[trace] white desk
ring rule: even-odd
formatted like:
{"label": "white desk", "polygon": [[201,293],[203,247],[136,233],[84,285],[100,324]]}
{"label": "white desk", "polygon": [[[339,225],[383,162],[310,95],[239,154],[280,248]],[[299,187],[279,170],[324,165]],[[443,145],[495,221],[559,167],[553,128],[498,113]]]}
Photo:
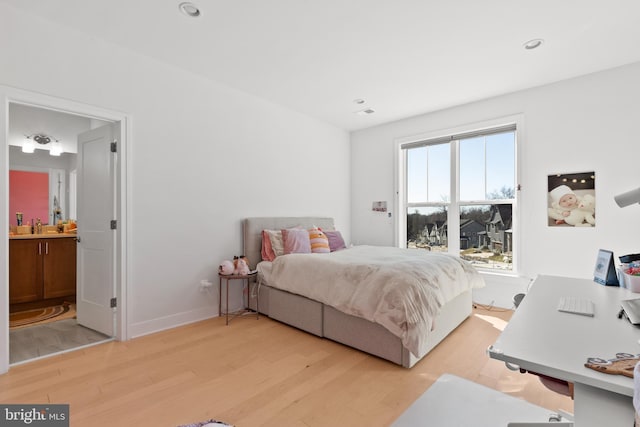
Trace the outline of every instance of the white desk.
{"label": "white desk", "polygon": [[[574,414],[576,427],[602,427],[633,426],[634,414],[632,401],[633,391],[633,380],[626,377],[601,373],[584,367],[588,357],[613,358],[617,352],[640,354],[640,328],[633,326],[624,318],[618,319],[620,300],[640,297],[623,288],[602,286],[590,280],[547,276],[539,276],[494,345],[489,348],[490,357],[517,365],[523,369],[561,379],[574,383]],[[577,296],[591,299],[595,307],[595,317],[589,317],[556,311],[561,296]]]}

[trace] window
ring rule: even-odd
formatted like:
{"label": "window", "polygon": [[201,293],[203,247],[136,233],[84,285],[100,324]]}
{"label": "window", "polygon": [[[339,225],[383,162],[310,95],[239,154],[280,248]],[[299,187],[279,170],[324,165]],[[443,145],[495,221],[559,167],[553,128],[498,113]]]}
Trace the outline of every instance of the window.
{"label": "window", "polygon": [[516,234],[516,151],[517,131],[515,124],[400,144],[402,175],[403,182],[399,191],[401,207],[406,216],[400,222],[402,236],[400,246],[459,254],[478,268],[513,272],[515,251],[514,240]]}

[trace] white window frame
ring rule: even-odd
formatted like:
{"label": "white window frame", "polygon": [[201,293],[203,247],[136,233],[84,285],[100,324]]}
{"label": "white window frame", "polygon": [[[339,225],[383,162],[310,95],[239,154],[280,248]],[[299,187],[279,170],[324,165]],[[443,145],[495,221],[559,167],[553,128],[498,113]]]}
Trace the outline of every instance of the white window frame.
{"label": "white window frame", "polygon": [[[524,129],[524,122],[523,115],[519,114],[455,127],[396,139],[394,143],[395,181],[395,197],[394,204],[398,213],[395,217],[394,234],[395,245],[399,247],[406,247],[406,215],[408,205],[406,201],[407,195],[406,168],[406,151],[403,146],[414,143],[431,140],[464,133],[493,129],[509,125],[515,124],[514,166],[515,170],[515,198],[512,203],[512,242],[513,248],[512,269],[507,271],[491,269],[480,269],[485,273],[517,276],[521,268],[521,240],[520,183],[520,147],[523,141]],[[447,203],[433,203],[434,206],[447,205],[449,212],[459,212],[459,140],[451,144],[451,173],[450,192],[451,200]],[[458,242],[448,246],[448,252],[459,257],[460,221],[459,215],[448,214],[448,242]],[[494,204],[499,204],[501,200],[490,200]],[[465,207],[471,203],[464,202]]]}

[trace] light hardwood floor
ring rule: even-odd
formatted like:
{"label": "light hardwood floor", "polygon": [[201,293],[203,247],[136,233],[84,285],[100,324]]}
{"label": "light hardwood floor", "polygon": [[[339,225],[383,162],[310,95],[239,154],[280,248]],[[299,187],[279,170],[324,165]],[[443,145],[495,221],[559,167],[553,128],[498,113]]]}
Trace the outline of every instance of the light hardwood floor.
{"label": "light hardwood floor", "polygon": [[222,317],[208,320],[124,342],[111,342],[14,367],[6,375],[0,375],[0,403],[70,403],[71,426],[174,426],[213,418],[239,426],[388,426],[443,373],[451,373],[553,410],[574,411],[571,399],[546,390],[534,376],[510,371],[500,362],[487,358],[486,348],[494,342],[511,313],[475,309],[472,315],[442,343],[412,369],[405,369],[333,342],[313,336],[261,316],[259,320],[249,317],[235,319],[226,327]]}

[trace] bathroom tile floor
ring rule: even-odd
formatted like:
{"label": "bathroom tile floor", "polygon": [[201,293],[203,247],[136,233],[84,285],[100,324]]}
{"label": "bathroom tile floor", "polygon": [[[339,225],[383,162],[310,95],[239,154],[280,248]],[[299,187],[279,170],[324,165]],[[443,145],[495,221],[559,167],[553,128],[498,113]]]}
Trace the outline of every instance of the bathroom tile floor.
{"label": "bathroom tile floor", "polygon": [[9,333],[10,364],[13,364],[89,345],[111,340],[112,338],[78,324],[76,319],[66,319],[41,325],[13,330]]}

